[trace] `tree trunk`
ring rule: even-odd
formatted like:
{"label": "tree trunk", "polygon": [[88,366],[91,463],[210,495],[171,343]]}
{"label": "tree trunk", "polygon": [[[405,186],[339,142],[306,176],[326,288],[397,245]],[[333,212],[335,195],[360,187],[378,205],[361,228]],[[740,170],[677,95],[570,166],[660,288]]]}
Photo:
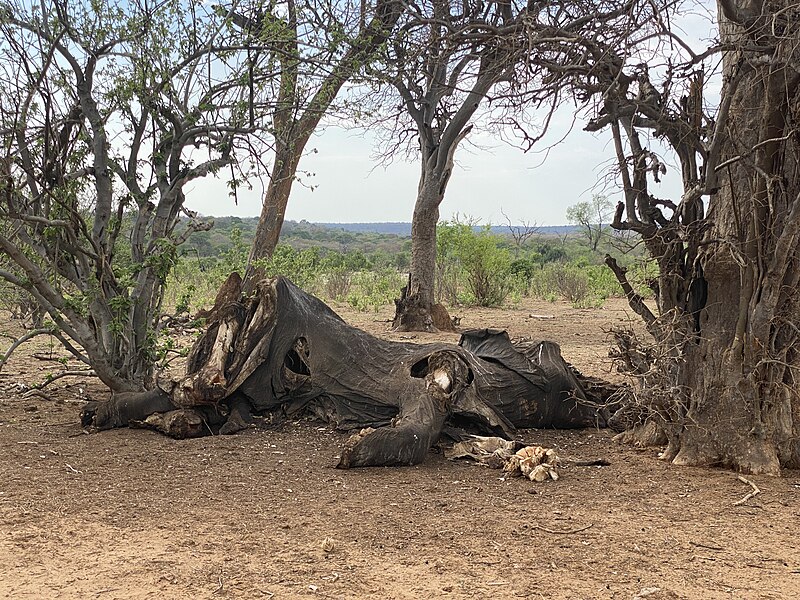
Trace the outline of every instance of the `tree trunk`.
{"label": "tree trunk", "polygon": [[800,106],[800,78],[792,55],[799,41],[797,30],[781,21],[783,11],[776,11],[773,19],[757,19],[746,28],[726,21],[720,14],[723,41],[742,48],[753,36],[761,46],[772,45],[771,59],[759,62],[735,51],[726,56],[725,75],[729,82],[739,73],[743,78],[733,97],[725,133],[716,193],[712,193],[702,241],[693,247],[697,258],[692,261],[690,244],[674,257],[665,249],[660,258],[659,303],[662,315],[654,324],[664,332],[658,342],[661,358],[646,379],[654,405],[671,442],[664,457],[682,465],[718,465],[749,473],[780,474],[780,467],[800,468],[800,401],[795,374],[798,368],[800,271],[800,149],[796,129]]}
{"label": "tree trunk", "polygon": [[437,251],[436,230],[439,218],[439,207],[442,201],[451,172],[453,147],[444,169],[435,165],[436,152],[423,158],[420,182],[412,220],[412,254],[408,286],[401,291],[401,298],[396,300],[396,312],[393,322],[393,328],[397,331],[423,331],[430,332],[455,330],[447,310],[440,304],[435,304],[436,268]]}
{"label": "tree trunk", "polygon": [[396,301],[396,313],[392,327],[398,331],[423,331],[434,332],[438,330],[433,318],[433,308],[435,304],[436,252],[436,228],[439,217],[438,207],[443,198],[433,172],[427,177],[423,174],[412,220],[412,251],[409,281],[400,299]]}
{"label": "tree trunk", "polygon": [[279,97],[273,119],[276,142],[276,156],[266,193],[244,279],[246,291],[253,292],[265,273],[255,262],[270,257],[278,243],[291,190],[302,154],[308,141],[344,84],[360,69],[374,58],[373,54],[388,38],[405,9],[402,3],[392,0],[376,0],[372,17],[367,23],[366,4],[362,4],[360,12],[361,26],[347,51],[338,61],[330,65],[330,71],[325,75],[307,106],[300,109],[303,84],[299,85],[298,21],[293,7],[290,11],[289,21],[294,31],[283,54],[279,52],[279,61],[282,72]]}
{"label": "tree trunk", "polygon": [[[187,359],[187,375],[167,390],[138,395],[118,394],[109,403],[88,405],[81,418],[84,424],[106,429],[131,423],[156,429],[175,437],[234,432],[246,426],[252,412],[293,417],[307,411],[345,430],[364,429],[346,443],[339,467],[416,464],[424,460],[431,445],[436,443],[445,423],[482,433],[507,437],[518,427],[579,427],[605,425],[608,414],[593,395],[585,391],[580,380],[562,358],[558,346],[550,342],[513,344],[504,331],[478,330],[464,333],[459,345],[399,343],[377,339],[344,323],[330,308],[282,278],[261,282],[253,295],[243,296],[241,280],[235,274],[227,281],[209,317],[209,325]],[[229,415],[228,422],[220,422],[220,415]]]}
{"label": "tree trunk", "polygon": [[[786,161],[797,161],[796,148],[778,152],[766,146],[760,160],[765,175],[754,174],[747,164],[732,165],[712,203],[713,225],[707,235],[707,240],[733,240],[731,247],[708,243],[698,256],[707,284],[707,301],[699,316],[696,341],[686,344],[684,359],[677,364],[677,384],[691,391],[685,401],[685,415],[668,454],[680,465],[721,465],[751,473],[779,474],[780,466],[800,467],[800,402],[793,390],[797,384],[792,370],[798,368],[797,341],[797,268],[798,261],[797,226],[800,185],[796,168],[786,168]],[[744,144],[749,148],[764,140],[783,136],[783,129],[771,132],[757,127],[748,131],[754,106],[770,106],[776,98],[767,92],[766,98],[754,88],[741,95],[735,114],[739,136],[752,137]],[[783,191],[776,188],[772,199],[760,198],[758,189],[762,176],[781,178]],[[791,236],[795,238],[783,264],[776,264],[775,249]],[[754,222],[746,225],[739,220],[742,213],[750,213]]]}
{"label": "tree trunk", "polygon": [[278,148],[268,186],[264,196],[262,208],[256,230],[244,278],[246,290],[253,292],[258,281],[266,276],[263,268],[259,266],[257,261],[268,259],[274,251],[279,240],[286,209],[303,149],[309,137],[304,135],[304,139],[298,140],[291,146],[283,146]]}

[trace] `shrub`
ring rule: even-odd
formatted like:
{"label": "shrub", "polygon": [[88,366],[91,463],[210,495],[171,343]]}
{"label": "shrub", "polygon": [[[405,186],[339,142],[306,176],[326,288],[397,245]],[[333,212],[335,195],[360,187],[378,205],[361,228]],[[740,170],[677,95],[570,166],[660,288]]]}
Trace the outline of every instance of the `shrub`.
{"label": "shrub", "polygon": [[274,276],[281,275],[288,278],[296,285],[311,293],[320,292],[317,288],[320,283],[321,265],[320,249],[315,247],[301,250],[296,250],[289,245],[279,244],[270,258],[262,261],[261,265],[268,276]]}
{"label": "shrub", "polygon": [[349,304],[358,310],[365,311],[371,309],[375,312],[379,311],[381,307],[392,303],[398,294],[398,290],[404,285],[403,276],[395,270],[390,268],[386,268],[373,271],[363,271],[353,275],[352,288],[347,298]]}
{"label": "shrub", "polygon": [[[457,300],[481,306],[496,306],[502,303],[511,291],[513,282],[511,275],[511,254],[507,249],[499,247],[499,238],[491,234],[488,225],[476,232],[469,220],[465,223],[455,221],[439,224],[437,231],[437,256],[439,291],[440,301],[444,294],[452,304]],[[465,284],[464,294],[460,293],[462,280]]]}

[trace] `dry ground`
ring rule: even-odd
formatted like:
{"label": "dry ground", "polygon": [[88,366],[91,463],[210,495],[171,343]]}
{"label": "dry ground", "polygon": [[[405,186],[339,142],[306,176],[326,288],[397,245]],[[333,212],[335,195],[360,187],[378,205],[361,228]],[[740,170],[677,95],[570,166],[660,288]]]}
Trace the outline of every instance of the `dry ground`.
{"label": "dry ground", "polygon": [[[657,460],[657,450],[638,451],[612,443],[607,431],[524,431],[521,438],[555,447],[565,459],[605,458],[610,467],[563,467],[560,481],[535,484],[519,479],[501,480],[498,472],[463,463],[451,463],[434,453],[419,467],[339,471],[332,468],[345,435],[315,422],[295,422],[270,430],[251,430],[235,436],[176,441],[146,431],[122,429],[93,435],[83,435],[76,417],[82,399],[103,397],[103,389],[93,380],[60,380],[46,389],[47,397],[23,397],[18,384],[37,384],[55,365],[31,357],[33,350],[47,351],[46,340],[18,354],[0,378],[0,597],[16,598],[592,598],[800,598],[800,472],[786,472],[782,479],[752,478],[763,493],[741,505],[734,504],[751,489],[731,472],[671,467]],[[567,358],[587,373],[611,378],[604,329],[629,319],[621,301],[609,301],[604,309],[576,310],[562,304],[526,303],[512,310],[462,310],[462,327],[506,327],[513,334],[559,341]],[[399,338],[386,332],[388,314],[356,314],[342,306],[336,307],[348,320],[377,334]],[[530,319],[530,313],[555,315],[556,319]]]}

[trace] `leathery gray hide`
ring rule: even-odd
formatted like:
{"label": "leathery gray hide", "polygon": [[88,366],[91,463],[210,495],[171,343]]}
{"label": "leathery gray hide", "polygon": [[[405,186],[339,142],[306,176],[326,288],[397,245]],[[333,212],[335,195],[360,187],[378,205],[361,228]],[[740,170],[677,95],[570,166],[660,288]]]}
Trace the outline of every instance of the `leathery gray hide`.
{"label": "leathery gray hide", "polygon": [[[475,433],[510,438],[517,428],[572,428],[605,425],[607,413],[590,399],[573,370],[562,359],[558,345],[552,342],[513,344],[505,331],[488,329],[465,331],[458,345],[442,343],[419,344],[381,340],[349,325],[321,301],[281,277],[261,282],[254,296],[243,299],[239,276],[230,276],[208,316],[208,327],[191,350],[185,376],[156,393],[148,392],[151,403],[113,396],[108,407],[86,407],[83,421],[100,429],[137,423],[179,438],[218,432],[231,433],[245,427],[253,414],[278,413],[292,417],[308,411],[343,430],[359,430],[344,444],[339,467],[416,464],[422,462],[446,424]],[[187,411],[195,411],[200,419],[189,418]],[[124,411],[114,407],[124,400]]]}

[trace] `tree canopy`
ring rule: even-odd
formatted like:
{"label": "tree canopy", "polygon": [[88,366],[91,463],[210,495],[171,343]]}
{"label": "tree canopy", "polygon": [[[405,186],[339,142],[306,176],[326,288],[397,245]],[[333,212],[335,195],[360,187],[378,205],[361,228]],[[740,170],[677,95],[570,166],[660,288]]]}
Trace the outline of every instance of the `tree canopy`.
{"label": "tree canopy", "polygon": [[[233,184],[246,176],[243,165],[256,166],[271,141],[263,126],[262,110],[273,103],[267,82],[273,77],[265,47],[243,41],[228,15],[193,2],[106,2],[3,3],[0,7],[0,126],[2,190],[0,247],[10,259],[0,276],[32,294],[57,325],[65,347],[92,367],[111,388],[139,387],[151,380],[163,282],[171,267],[176,249],[192,232],[209,228],[212,224],[185,209],[183,189],[188,182],[229,169]],[[178,228],[180,214],[190,217]]]}

